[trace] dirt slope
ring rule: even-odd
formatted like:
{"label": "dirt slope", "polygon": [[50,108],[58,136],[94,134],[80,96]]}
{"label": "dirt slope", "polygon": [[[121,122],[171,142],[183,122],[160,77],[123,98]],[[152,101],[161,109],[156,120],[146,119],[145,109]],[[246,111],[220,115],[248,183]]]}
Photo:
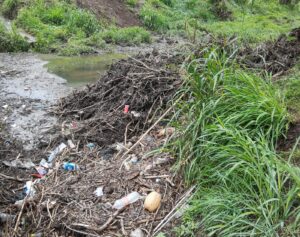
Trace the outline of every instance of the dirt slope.
{"label": "dirt slope", "polygon": [[78,6],[89,10],[95,14],[96,16],[108,19],[109,21],[114,22],[119,26],[123,27],[140,25],[140,22],[137,15],[132,11],[129,8],[124,1],[125,0],[76,0]]}

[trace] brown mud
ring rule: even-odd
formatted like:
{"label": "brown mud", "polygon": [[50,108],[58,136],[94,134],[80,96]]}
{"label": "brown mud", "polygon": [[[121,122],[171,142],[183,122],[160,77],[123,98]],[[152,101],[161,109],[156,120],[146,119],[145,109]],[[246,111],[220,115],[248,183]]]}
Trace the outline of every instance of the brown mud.
{"label": "brown mud", "polygon": [[113,23],[115,23],[119,26],[124,27],[132,26],[136,26],[140,25],[140,22],[138,16],[132,11],[129,8],[123,0],[76,0],[77,4],[79,7],[87,9],[93,13],[100,18],[104,18]]}
{"label": "brown mud", "polygon": [[296,122],[294,122],[290,124],[286,136],[279,139],[277,145],[277,150],[282,151],[288,151],[292,149],[295,145],[300,134],[300,121]]}
{"label": "brown mud", "polygon": [[295,65],[300,56],[300,28],[295,28],[297,29],[292,30],[289,35],[282,35],[274,42],[267,42],[258,46],[258,47],[253,49],[248,47],[240,52],[240,63],[245,65],[247,68],[254,69],[264,70],[276,77],[281,75],[287,71]]}

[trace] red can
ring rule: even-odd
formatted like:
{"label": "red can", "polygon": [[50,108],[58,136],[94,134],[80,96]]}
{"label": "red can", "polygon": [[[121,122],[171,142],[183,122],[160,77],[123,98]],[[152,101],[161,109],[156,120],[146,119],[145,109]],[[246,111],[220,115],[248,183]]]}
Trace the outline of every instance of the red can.
{"label": "red can", "polygon": [[129,105],[125,105],[124,109],[124,113],[128,113],[129,111]]}

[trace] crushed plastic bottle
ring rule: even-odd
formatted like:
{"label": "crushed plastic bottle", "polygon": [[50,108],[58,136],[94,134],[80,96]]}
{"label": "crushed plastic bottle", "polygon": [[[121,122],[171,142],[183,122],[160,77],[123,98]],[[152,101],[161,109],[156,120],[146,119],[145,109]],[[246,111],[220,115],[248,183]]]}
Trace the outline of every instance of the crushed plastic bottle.
{"label": "crushed plastic bottle", "polygon": [[34,196],[36,191],[35,190],[33,186],[35,184],[31,181],[27,181],[24,187],[23,188],[23,193],[27,195],[32,197],[33,196]]}
{"label": "crushed plastic bottle", "polygon": [[114,209],[118,209],[119,210],[130,204],[131,204],[137,201],[141,198],[140,194],[137,192],[133,192],[124,197],[120,199],[116,200],[113,206]]}
{"label": "crushed plastic bottle", "polygon": [[103,190],[103,186],[99,187],[94,191],[94,194],[98,197],[100,197],[104,195]]}
{"label": "crushed plastic bottle", "polygon": [[88,143],[86,146],[91,150],[93,150],[95,148],[95,144],[93,143]]}
{"label": "crushed plastic bottle", "polygon": [[67,145],[63,143],[62,143],[52,151],[48,158],[48,162],[51,163],[56,157],[58,155],[66,148],[67,148]]}
{"label": "crushed plastic bottle", "polygon": [[68,171],[72,171],[79,170],[79,166],[77,164],[69,162],[64,162],[63,167],[64,169]]}

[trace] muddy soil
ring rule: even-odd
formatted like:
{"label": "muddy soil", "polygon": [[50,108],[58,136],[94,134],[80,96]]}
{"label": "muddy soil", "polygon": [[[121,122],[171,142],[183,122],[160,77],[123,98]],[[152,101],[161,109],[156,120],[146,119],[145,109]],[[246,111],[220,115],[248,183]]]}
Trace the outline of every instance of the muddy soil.
{"label": "muddy soil", "polygon": [[77,5],[80,7],[85,8],[89,10],[95,14],[97,16],[106,19],[111,22],[115,22],[118,25],[122,27],[132,26],[136,26],[140,25],[140,22],[138,16],[132,11],[129,8],[126,4],[124,0],[77,0]]}
{"label": "muddy soil", "polygon": [[65,80],[48,72],[44,66],[46,62],[41,60],[36,56],[32,54],[0,54],[0,95],[1,99],[0,104],[0,115],[2,123],[6,123],[8,130],[13,137],[23,142],[24,149],[29,150],[35,148],[37,143],[48,144],[50,140],[54,138],[55,132],[53,129],[56,123],[57,119],[48,113],[51,106],[60,98],[71,92],[71,88],[68,87]]}
{"label": "muddy soil", "polygon": [[240,52],[240,62],[248,68],[253,69],[265,70],[269,73],[273,75],[274,78],[280,76],[291,68],[295,65],[300,56],[300,28],[296,28],[287,35],[282,35],[274,42],[267,42],[258,46],[257,48],[252,48],[248,47]]}

